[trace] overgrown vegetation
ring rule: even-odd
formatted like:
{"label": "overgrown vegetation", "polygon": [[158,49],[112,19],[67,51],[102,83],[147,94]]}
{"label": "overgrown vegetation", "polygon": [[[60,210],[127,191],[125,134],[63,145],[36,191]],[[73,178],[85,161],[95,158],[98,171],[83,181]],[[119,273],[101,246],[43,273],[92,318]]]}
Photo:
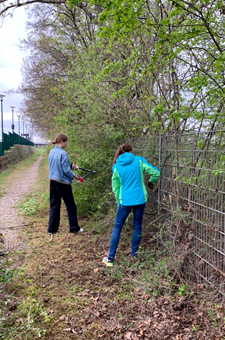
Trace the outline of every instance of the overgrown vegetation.
{"label": "overgrown vegetation", "polygon": [[[181,186],[205,182],[205,178],[193,174],[185,176],[186,163],[182,174],[178,173],[179,165],[178,152],[179,136],[186,132],[208,130],[215,131],[224,127],[224,6],[222,1],[166,1],[95,0],[85,1],[51,1],[40,0],[38,5],[31,8],[27,39],[22,45],[33,53],[24,61],[21,91],[24,95],[23,110],[38,130],[42,130],[45,137],[53,138],[60,130],[69,136],[68,152],[72,163],[98,171],[81,186],[74,184],[74,191],[79,213],[86,231],[84,235],[69,240],[65,213],[62,220],[61,231],[52,244],[45,238],[48,212],[46,185],[26,199],[21,210],[30,221],[32,227],[25,229],[28,247],[25,253],[18,254],[18,261],[23,261],[23,269],[13,276],[4,268],[2,274],[5,290],[11,299],[3,308],[3,340],[10,339],[17,334],[23,339],[38,338],[60,339],[64,338],[99,339],[220,339],[224,338],[224,313],[222,305],[223,292],[213,287],[209,293],[206,287],[188,283],[183,277],[185,250],[180,247],[178,254],[170,242],[163,243],[163,231],[166,223],[158,215],[152,232],[145,223],[142,247],[138,261],[132,264],[128,257],[130,229],[128,224],[124,231],[116,266],[111,270],[103,268],[100,263],[107,251],[115,209],[110,183],[112,159],[116,149],[121,142],[128,141],[136,146],[143,141],[143,136],[152,137],[146,159],[157,166],[152,140],[162,133],[174,136],[175,161],[171,189],[175,196],[173,204],[169,203],[177,226],[184,225],[186,213],[181,211],[179,191]],[[197,140],[194,149],[206,150],[214,135],[210,133],[204,140]],[[13,5],[5,0],[1,2],[2,15],[21,4],[20,0]],[[199,158],[192,157],[192,168],[199,166]],[[223,168],[215,169],[217,173],[223,172]]]}
{"label": "overgrown vegetation", "polygon": [[[209,0],[200,1],[120,1],[82,1],[70,0],[66,4],[52,1],[44,6],[45,1],[41,1],[31,9],[28,27],[28,38],[23,41],[22,47],[32,51],[32,55],[24,59],[23,72],[23,82],[20,90],[24,95],[23,111],[27,113],[27,117],[47,138],[53,138],[56,132],[62,131],[70,136],[69,153],[75,163],[99,171],[99,180],[91,182],[91,189],[82,188],[78,194],[82,214],[94,213],[97,207],[102,206],[104,212],[109,209],[110,199],[109,190],[111,163],[115,150],[121,142],[128,141],[134,143],[145,135],[155,137],[160,133],[175,134],[182,134],[188,131],[219,130],[224,125],[224,14],[222,2]],[[203,142],[202,148],[207,148],[207,142]],[[7,0],[1,4],[7,7]],[[174,141],[178,144],[178,136]]]}
{"label": "overgrown vegetation", "polygon": [[[51,243],[47,231],[49,205],[48,198],[48,177],[47,156],[46,154],[40,166],[38,183],[33,192],[21,204],[22,213],[25,202],[35,201],[36,215],[26,214],[26,224],[21,231],[25,246],[1,257],[0,287],[1,293],[1,330],[0,337],[4,340],[21,339],[25,340],[34,339],[140,339],[185,339],[224,340],[224,323],[223,294],[218,288],[199,285],[185,280],[180,263],[181,252],[176,253],[171,242],[164,242],[163,219],[156,214],[151,215],[151,224],[148,217],[144,218],[143,236],[138,258],[132,261],[129,256],[132,222],[129,218],[123,230],[115,266],[111,268],[105,268],[101,262],[108,250],[115,208],[100,221],[94,218],[90,219],[79,217],[80,223],[85,230],[84,234],[70,236],[66,211],[63,205],[59,232]],[[14,175],[17,170],[13,169],[9,176]],[[87,181],[82,185],[88,185]]]}

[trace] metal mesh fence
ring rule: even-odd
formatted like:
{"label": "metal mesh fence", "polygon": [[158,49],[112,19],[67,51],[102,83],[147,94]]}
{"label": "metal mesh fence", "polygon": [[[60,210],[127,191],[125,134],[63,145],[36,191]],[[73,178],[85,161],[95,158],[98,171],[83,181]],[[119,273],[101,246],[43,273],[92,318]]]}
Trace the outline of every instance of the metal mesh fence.
{"label": "metal mesh fence", "polygon": [[[143,138],[133,143],[132,144],[134,151],[135,154],[143,157],[147,160],[146,161],[155,166],[159,168],[159,137],[155,137],[157,138]],[[145,214],[144,215],[144,222],[145,224],[149,224],[151,218],[152,221],[151,215],[155,215],[156,211],[156,207],[154,205],[154,201],[156,201],[156,196],[155,187],[153,192],[151,190],[147,188],[149,198],[146,204]],[[145,176],[146,184],[146,188],[147,186],[147,181],[149,180],[149,176]],[[153,194],[154,198],[152,196]]]}
{"label": "metal mesh fence", "polygon": [[[147,161],[161,169],[161,176],[158,186],[154,193],[157,199],[160,210],[168,213],[166,237],[170,239],[172,243],[180,249],[187,253],[185,257],[185,273],[198,281],[206,281],[210,283],[224,282],[225,272],[225,131],[218,131],[216,132],[190,133],[181,135],[159,136],[159,138],[145,138],[134,143],[134,152],[146,158]],[[150,224],[152,220],[151,212],[153,211],[151,197],[148,201],[145,218]]]}
{"label": "metal mesh fence", "polygon": [[225,276],[225,131],[218,131],[193,134],[195,133],[175,136],[161,136],[159,158],[159,165],[162,170],[162,175],[160,183],[158,196],[159,200],[159,205],[167,210],[172,212],[175,217],[174,227],[171,236],[174,241],[178,241],[178,234],[183,233],[180,238],[182,241],[187,240],[190,242],[192,251],[188,258],[190,262],[189,271],[195,272],[195,277],[199,280],[205,280],[210,283],[221,282]]}
{"label": "metal mesh fence", "polygon": [[9,134],[3,133],[2,138],[3,136],[3,142],[0,143],[0,157],[3,156],[4,156],[4,151],[6,151],[10,149],[14,144],[27,145],[34,146],[34,143],[27,139],[15,133],[9,133],[11,132],[7,133]]}

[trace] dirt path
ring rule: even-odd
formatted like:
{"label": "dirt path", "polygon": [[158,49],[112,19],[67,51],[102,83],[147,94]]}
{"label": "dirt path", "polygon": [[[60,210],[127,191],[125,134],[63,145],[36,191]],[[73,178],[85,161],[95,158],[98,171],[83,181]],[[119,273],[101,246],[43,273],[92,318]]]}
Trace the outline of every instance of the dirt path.
{"label": "dirt path", "polygon": [[6,250],[10,250],[19,248],[21,244],[20,239],[20,233],[16,227],[22,225],[24,222],[24,216],[19,215],[19,210],[15,207],[19,201],[33,189],[37,178],[38,173],[38,169],[43,156],[41,155],[32,166],[28,169],[22,172],[16,174],[16,178],[12,181],[11,185],[7,187],[7,191],[0,199],[0,232],[3,236],[4,242],[4,246]]}
{"label": "dirt path", "polygon": [[[102,258],[107,254],[112,226],[110,221],[80,220],[85,233],[69,234],[68,219],[65,208],[62,210],[60,228],[52,243],[47,236],[45,223],[49,209],[45,206],[39,208],[38,214],[32,216],[33,228],[20,228],[14,227],[26,223],[13,206],[28,193],[37,189],[36,195],[40,192],[36,183],[41,177],[37,175],[41,156],[31,167],[22,173],[16,172],[14,182],[7,186],[7,192],[0,200],[0,226],[7,229],[0,229],[0,233],[5,233],[5,243],[8,249],[23,249],[21,245],[26,244],[26,249],[16,254],[0,257],[1,268],[0,277],[0,304],[4,312],[0,317],[2,329],[0,338],[4,340],[24,339],[29,340],[37,340],[41,338],[48,340],[193,340],[225,340],[224,312],[224,295],[222,289],[216,292],[216,287],[207,287],[184,280],[179,264],[180,254],[171,254],[161,246],[157,249],[152,240],[152,230],[148,227],[143,228],[143,245],[138,258],[133,260],[129,259],[131,231],[127,227],[123,231],[114,267],[108,268],[102,264]],[[42,181],[47,175],[48,169],[44,169]],[[154,244],[156,256],[152,256]],[[12,260],[9,267],[9,256]]]}

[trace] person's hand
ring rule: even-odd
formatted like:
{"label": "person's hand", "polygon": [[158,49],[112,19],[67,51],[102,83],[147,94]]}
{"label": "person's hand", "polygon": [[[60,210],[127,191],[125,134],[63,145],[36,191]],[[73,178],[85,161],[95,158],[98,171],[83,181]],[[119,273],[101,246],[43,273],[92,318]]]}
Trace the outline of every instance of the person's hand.
{"label": "person's hand", "polygon": [[154,183],[148,182],[148,187],[151,189],[153,189],[154,185],[152,184]]}
{"label": "person's hand", "polygon": [[72,169],[75,170],[79,170],[79,166],[75,164],[72,164]]}
{"label": "person's hand", "polygon": [[85,180],[81,177],[79,177],[78,179],[77,177],[77,182],[80,183],[81,183]]}

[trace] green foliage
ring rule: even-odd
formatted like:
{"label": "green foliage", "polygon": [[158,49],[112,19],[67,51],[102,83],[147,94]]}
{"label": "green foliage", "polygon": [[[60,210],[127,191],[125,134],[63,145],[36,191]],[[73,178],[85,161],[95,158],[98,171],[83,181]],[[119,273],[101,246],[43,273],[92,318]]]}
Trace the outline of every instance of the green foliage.
{"label": "green foliage", "polygon": [[[36,338],[40,338],[45,337],[47,330],[43,328],[34,326],[38,324],[38,320],[43,320],[47,325],[52,320],[52,316],[43,307],[38,300],[34,298],[33,293],[31,293],[26,300],[22,300],[17,307],[20,318],[18,319],[8,327],[8,330],[2,332],[2,340],[11,340],[18,336],[22,335],[27,337],[26,333]],[[28,292],[29,294],[30,288]],[[34,290],[34,285],[33,288]]]}
{"label": "green foliage", "polygon": [[178,295],[181,296],[188,295],[192,295],[194,292],[192,290],[188,290],[188,288],[186,284],[185,283],[181,285],[178,289]]}
{"label": "green foliage", "polygon": [[[84,215],[93,213],[97,211],[99,215],[106,213],[108,209],[109,200],[108,199],[108,194],[110,189],[111,177],[111,165],[109,162],[109,155],[107,149],[106,151],[103,147],[99,150],[94,151],[92,150],[87,150],[85,153],[85,157],[83,156],[78,157],[74,158],[77,164],[84,168],[91,169],[95,170],[97,172],[87,177],[82,184],[79,184],[75,181],[73,185],[74,195],[76,200],[78,204],[78,210],[80,214]],[[81,177],[88,173],[80,169],[79,174]],[[75,174],[78,174],[77,170]]]}
{"label": "green foliage", "polygon": [[185,284],[182,285],[182,286],[178,288],[178,295],[182,296],[182,294],[183,296],[187,288]]}
{"label": "green foliage", "polygon": [[[161,131],[194,127],[193,117],[197,124],[209,116],[205,126],[210,125],[224,100],[224,41],[222,33],[224,26],[220,11],[223,5],[220,1],[195,2],[190,6],[182,1],[165,1],[162,6],[161,1],[101,0],[91,0],[84,2],[77,0],[69,0],[68,4],[76,13],[76,20],[69,10],[55,17],[49,16],[48,22],[53,34],[37,35],[42,51],[45,46],[45,57],[40,60],[38,66],[43,76],[39,78],[41,88],[46,89],[42,99],[45,105],[39,103],[39,119],[46,128],[46,121],[54,130],[55,124],[52,113],[56,114],[59,127],[79,123],[83,129],[89,133],[90,125],[102,132],[101,126],[112,126],[118,131],[122,131],[122,138],[129,135],[135,138],[141,134],[143,124],[150,127],[151,131]],[[46,73],[47,65],[52,66],[50,56],[58,62],[53,71],[59,70],[62,76],[49,79],[50,75]],[[221,124],[224,119],[222,111],[216,124]],[[210,107],[210,112],[204,110],[204,107]],[[82,11],[85,7],[85,18]],[[68,40],[68,34],[73,38]],[[125,120],[123,125],[121,117]]]}
{"label": "green foliage", "polygon": [[21,205],[22,214],[26,216],[31,216],[36,214],[37,212],[37,202],[35,198],[32,197],[30,198]]}
{"label": "green foliage", "polygon": [[[56,131],[64,131],[69,137],[68,153],[73,162],[83,167],[94,169],[97,173],[87,178],[81,187],[74,183],[74,194],[81,214],[94,213],[99,212],[100,216],[108,210],[113,201],[109,194],[111,190],[110,183],[112,160],[118,145],[126,141],[131,142],[142,138],[145,133],[153,136],[160,133],[182,133],[200,127],[204,129],[218,129],[224,126],[224,111],[225,85],[224,81],[225,41],[223,37],[224,23],[220,11],[223,5],[221,1],[206,0],[201,2],[194,1],[191,5],[180,0],[166,1],[122,0],[91,0],[84,2],[77,0],[68,0],[69,9],[61,6],[57,15],[44,16],[41,10],[37,11],[35,19],[41,22],[33,28],[49,25],[49,29],[43,37],[43,30],[32,32],[29,42],[39,57],[38,62],[31,60],[24,86],[28,106],[27,111],[49,138],[53,138]],[[204,148],[204,141],[198,141],[198,148]],[[186,179],[186,184],[190,183],[191,179]]]}
{"label": "green foliage", "polygon": [[30,195],[32,196],[28,198],[20,205],[20,207],[22,215],[29,216],[31,216],[37,214],[38,209],[46,207],[50,206],[49,205],[49,192],[44,192],[38,197],[37,198],[35,194]]}
{"label": "green foliage", "polygon": [[46,192],[42,193],[41,194],[41,198],[40,196],[41,201],[40,203],[40,207],[44,207],[49,206],[49,199],[50,201],[49,193],[44,193]]}
{"label": "green foliage", "polygon": [[15,270],[16,269],[6,269],[5,266],[4,267],[0,267],[0,282],[6,282],[11,280],[14,274]]}
{"label": "green foliage", "polygon": [[83,1],[77,0],[68,0],[67,2],[68,6],[72,8],[82,2]]}

